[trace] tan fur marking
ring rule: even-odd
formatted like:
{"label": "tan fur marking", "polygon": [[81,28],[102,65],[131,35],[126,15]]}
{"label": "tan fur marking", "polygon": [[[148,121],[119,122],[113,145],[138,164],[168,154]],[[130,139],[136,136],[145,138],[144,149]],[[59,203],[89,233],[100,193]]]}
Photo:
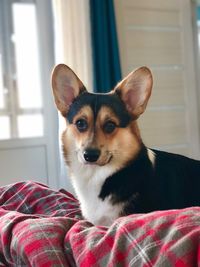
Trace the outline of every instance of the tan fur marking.
{"label": "tan fur marking", "polygon": [[[80,161],[84,161],[83,157],[83,153],[86,148],[90,147],[96,148],[101,150],[101,155],[96,164],[101,166],[107,164],[109,161],[117,170],[124,166],[137,155],[141,146],[141,142],[138,128],[136,122],[131,123],[125,128],[116,128],[113,133],[109,134],[105,134],[103,130],[103,125],[107,120],[111,120],[117,124],[115,125],[119,125],[119,121],[118,117],[114,114],[111,108],[107,107],[102,107],[99,111],[95,126],[94,123],[93,112],[89,106],[84,106],[73,119],[73,124],[69,124],[67,128],[63,135],[64,153],[67,162],[70,163],[70,157],[69,153],[77,153],[78,158]],[[87,120],[89,127],[87,131],[83,133],[79,132],[74,124],[79,118],[83,118]]]}
{"label": "tan fur marking", "polygon": [[[93,126],[94,122],[93,113],[90,107],[88,106],[84,106],[84,107],[80,109],[80,110],[75,116],[73,119],[73,125],[68,126],[71,127],[71,133],[73,137],[73,141],[76,145],[76,149],[81,150],[79,149],[84,149],[88,146],[89,146],[93,139]],[[88,130],[84,132],[80,133],[76,127],[75,123],[80,119],[84,119],[87,121],[88,125]]]}
{"label": "tan fur marking", "polygon": [[119,125],[119,120],[117,116],[113,112],[111,108],[107,107],[102,107],[99,111],[97,118],[96,125],[97,130],[96,133],[96,137],[97,147],[101,149],[102,155],[108,153],[112,156],[111,164],[116,165],[116,168],[120,168],[137,155],[141,146],[141,142],[138,128],[135,122],[131,124],[125,128],[116,128],[113,133],[109,134],[105,134],[103,130],[103,126],[106,121],[110,120],[116,123],[116,125]]}
{"label": "tan fur marking", "polygon": [[75,115],[73,119],[73,123],[74,123],[79,119],[83,118],[87,120],[88,123],[91,127],[93,118],[93,113],[90,107],[91,106],[83,106],[85,107],[81,108],[79,112]]}
{"label": "tan fur marking", "polygon": [[111,108],[104,106],[103,105],[99,111],[97,119],[97,125],[102,127],[105,122],[109,120],[113,121],[117,125],[119,125],[119,120],[118,118],[114,113]]}

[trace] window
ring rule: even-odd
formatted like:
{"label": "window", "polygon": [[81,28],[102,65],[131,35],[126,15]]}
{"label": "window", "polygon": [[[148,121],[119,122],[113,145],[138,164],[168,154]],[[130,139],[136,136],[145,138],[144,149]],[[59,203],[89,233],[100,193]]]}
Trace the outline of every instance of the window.
{"label": "window", "polygon": [[198,41],[199,51],[200,49],[200,3],[199,6],[197,2],[196,13],[197,24],[198,36]]}
{"label": "window", "polygon": [[0,139],[38,137],[43,136],[44,131],[43,120],[43,108],[41,88],[38,39],[36,15],[36,7],[34,1],[26,0],[28,1],[1,0],[0,5]]}

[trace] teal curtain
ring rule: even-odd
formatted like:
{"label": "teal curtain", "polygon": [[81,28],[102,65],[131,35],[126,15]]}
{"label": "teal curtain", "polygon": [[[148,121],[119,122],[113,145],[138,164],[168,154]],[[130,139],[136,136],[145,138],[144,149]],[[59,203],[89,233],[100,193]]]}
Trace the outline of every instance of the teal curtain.
{"label": "teal curtain", "polygon": [[198,21],[200,21],[200,7],[199,5],[196,9],[196,16]]}
{"label": "teal curtain", "polygon": [[102,93],[110,91],[116,84],[121,78],[121,72],[119,54],[117,34],[115,20],[115,16],[114,9],[113,0],[90,0],[90,15],[91,23],[92,45],[93,72],[94,74],[94,91]]}

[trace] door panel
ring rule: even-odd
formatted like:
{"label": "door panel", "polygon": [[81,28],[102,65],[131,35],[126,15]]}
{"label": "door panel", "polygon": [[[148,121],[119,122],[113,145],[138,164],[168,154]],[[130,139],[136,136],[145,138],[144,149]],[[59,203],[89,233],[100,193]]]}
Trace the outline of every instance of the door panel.
{"label": "door panel", "polygon": [[5,149],[7,150],[1,149],[0,152],[0,161],[1,165],[0,174],[0,186],[16,182],[20,180],[30,180],[37,181],[48,184],[47,176],[48,178],[48,173],[46,159],[46,150],[44,146],[40,147],[21,148],[9,149]]}

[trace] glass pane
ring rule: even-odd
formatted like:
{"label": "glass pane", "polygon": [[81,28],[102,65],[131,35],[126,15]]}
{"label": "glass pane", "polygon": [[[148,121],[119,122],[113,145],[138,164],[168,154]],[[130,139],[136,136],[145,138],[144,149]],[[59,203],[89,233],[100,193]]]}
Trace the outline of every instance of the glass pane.
{"label": "glass pane", "polygon": [[10,118],[7,116],[0,116],[0,139],[9,139],[10,137]]}
{"label": "glass pane", "polygon": [[13,13],[14,33],[12,39],[15,44],[16,62],[17,75],[16,79],[18,92],[19,96],[19,104],[20,108],[37,108],[42,106],[41,91],[40,85],[39,66],[39,56],[37,35],[36,22],[36,12],[34,4],[14,3],[12,7]]}
{"label": "glass pane", "polygon": [[20,138],[29,137],[38,137],[43,136],[44,127],[43,126],[43,116],[40,114],[35,114],[33,115],[19,115],[18,118],[18,130],[19,136]]}
{"label": "glass pane", "polygon": [[4,92],[3,85],[4,87],[3,82],[3,76],[2,61],[2,56],[0,53],[0,109],[3,108],[4,108],[4,103],[3,90]]}

